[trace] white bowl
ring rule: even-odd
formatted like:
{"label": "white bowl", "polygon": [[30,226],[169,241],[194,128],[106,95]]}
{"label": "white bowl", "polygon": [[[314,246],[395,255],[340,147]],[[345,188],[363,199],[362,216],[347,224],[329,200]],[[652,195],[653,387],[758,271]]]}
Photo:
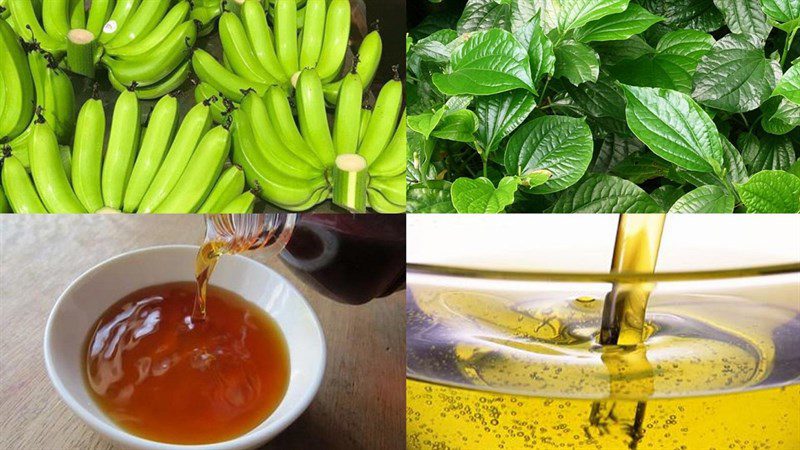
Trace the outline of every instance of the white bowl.
{"label": "white bowl", "polygon": [[241,256],[223,256],[213,275],[211,283],[236,293],[265,310],[276,322],[285,336],[289,351],[291,373],[286,394],[277,409],[261,424],[249,432],[232,440],[205,445],[180,445],[160,443],[132,435],[116,425],[94,403],[86,388],[83,375],[83,348],[90,331],[96,321],[107,308],[127,294],[144,287],[170,282],[194,280],[194,262],[198,246],[163,246],[143,249],[116,256],[90,269],[71,283],[58,299],[49,317],[44,336],[44,358],[49,377],[64,402],[94,430],[124,448],[148,450],[206,449],[225,450],[251,449],[269,441],[288,426],[307,408],[320,386],[325,366],[325,343],[322,330],[315,313],[300,293],[287,280],[265,265]]}

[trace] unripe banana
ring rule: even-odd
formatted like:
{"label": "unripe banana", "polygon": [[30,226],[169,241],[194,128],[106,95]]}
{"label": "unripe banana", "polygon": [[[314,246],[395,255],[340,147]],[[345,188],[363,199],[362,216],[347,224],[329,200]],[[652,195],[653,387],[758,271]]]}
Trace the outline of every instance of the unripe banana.
{"label": "unripe banana", "polygon": [[99,41],[104,44],[109,42],[120,32],[131,15],[132,15],[139,4],[140,0],[118,0],[115,5],[110,15],[108,20],[103,26],[102,31],[99,35]]}
{"label": "unripe banana", "polygon": [[[157,83],[145,86],[141,86],[137,84],[133,90],[137,97],[142,100],[146,100],[160,98],[170,93],[174,92],[183,85],[191,73],[191,66],[189,61],[186,61],[171,73]],[[108,72],[108,77],[112,86],[119,91],[131,90],[131,86],[126,86],[118,81],[112,72]]]}
{"label": "unripe banana", "polygon": [[278,83],[276,79],[270,75],[257,59],[254,53],[241,22],[237,16],[231,13],[222,13],[219,22],[219,28],[220,38],[225,56],[233,71],[239,75],[249,80],[265,84],[273,84]]}
{"label": "unripe banana", "polygon": [[14,138],[21,134],[29,125],[32,119],[35,97],[34,85],[25,53],[17,39],[16,35],[13,30],[4,20],[0,20],[0,58],[3,62],[0,66],[0,71],[5,94],[3,111],[0,117],[0,138]]}
{"label": "unripe banana", "polygon": [[300,68],[315,68],[319,60],[322,47],[325,29],[326,11],[326,0],[308,0],[305,7],[305,11],[304,24],[300,49],[299,63]]}
{"label": "unripe banana", "polygon": [[[382,42],[379,32],[376,30],[369,33],[364,39],[360,45],[355,66],[355,72],[359,74],[362,84],[362,88],[365,92],[370,87],[379,66],[382,54]],[[328,102],[336,105],[340,86],[343,81],[337,81],[324,86],[325,97]]]}
{"label": "unripe banana", "polygon": [[80,0],[70,0],[69,13],[69,23],[70,29],[84,29],[86,26],[86,13],[84,1]]}
{"label": "unripe banana", "polygon": [[38,19],[31,0],[8,0],[8,7],[11,13],[11,19],[14,24],[14,28],[18,35],[26,42],[37,41],[42,49],[57,56],[64,52],[66,48],[66,43],[65,39],[57,39],[46,32],[39,23]]}
{"label": "unripe banana", "polygon": [[391,138],[394,131],[395,131],[403,100],[403,91],[402,82],[398,79],[394,79],[386,83],[379,94],[367,129],[362,142],[359,147],[358,154],[362,155],[370,165],[379,156],[386,146]]}
{"label": "unripe banana", "polygon": [[85,209],[75,194],[68,180],[55,134],[50,126],[46,123],[37,121],[33,127],[29,148],[30,152],[31,171],[36,189],[47,210],[52,213],[86,213]]}
{"label": "unripe banana", "polygon": [[139,213],[152,213],[164,200],[177,184],[203,135],[209,130],[212,120],[209,106],[205,103],[198,103],[185,116],[163,161],[151,184],[147,190],[139,206]]}
{"label": "unripe banana", "polygon": [[223,67],[213,56],[200,49],[196,49],[193,54],[192,59],[192,66],[197,76],[200,80],[209,84],[218,92],[222,92],[224,96],[235,102],[240,102],[244,96],[246,91],[250,89],[254,89],[259,96],[263,96],[269,87],[263,84],[249,81],[237,75]]}
{"label": "unripe banana", "polygon": [[241,194],[222,208],[218,213],[225,214],[249,214],[253,212],[256,198],[252,192],[248,191]]}
{"label": "unripe banana", "polygon": [[42,0],[42,21],[44,29],[52,38],[59,40],[65,40],[67,34],[69,30],[69,0]]}
{"label": "unripe banana", "polygon": [[113,5],[113,0],[91,0],[91,5],[89,9],[85,28],[94,34],[94,36],[100,36],[103,30],[103,28],[111,13]]}
{"label": "unripe banana", "polygon": [[204,82],[199,82],[195,89],[195,102],[200,103],[206,101],[209,105],[211,109],[212,118],[215,123],[222,125],[228,123],[228,114],[238,106],[223,96],[209,84]]}
{"label": "unripe banana", "polygon": [[76,127],[73,147],[72,182],[76,195],[88,212],[95,212],[104,206],[101,190],[101,173],[106,122],[102,101],[98,99],[89,99],[82,107],[78,116]]}
{"label": "unripe banana", "polygon": [[216,213],[222,213],[224,209],[242,194],[245,188],[246,182],[244,172],[239,166],[233,165],[223,171],[215,185],[202,205],[198,208],[197,213],[201,214]]}
{"label": "unripe banana", "polygon": [[362,100],[362,87],[360,76],[356,73],[350,73],[343,78],[338,96],[339,100],[336,107],[334,123],[333,140],[337,154],[351,154],[357,152],[359,140],[359,127],[354,126],[354,118],[359,118],[360,123]]}
{"label": "unripe banana", "polygon": [[364,137],[369,126],[370,121],[372,116],[372,110],[369,108],[365,108],[361,110],[361,114],[359,132],[359,147],[363,141]]}
{"label": "unripe banana", "polygon": [[371,208],[375,211],[382,214],[398,214],[405,213],[406,209],[405,205],[398,205],[391,202],[378,191],[370,188],[367,191],[368,202]]}
{"label": "unripe banana", "polygon": [[3,159],[2,164],[2,184],[5,190],[5,194],[14,212],[22,214],[43,214],[47,212],[23,164],[15,156],[8,156]]}
{"label": "unripe banana", "polygon": [[332,0],[329,4],[327,14],[323,44],[318,63],[316,67],[319,75],[323,82],[327,83],[334,79],[341,69],[343,64],[348,45],[350,30],[350,5],[349,0]]}
{"label": "unripe banana", "polygon": [[0,213],[4,214],[12,212],[11,207],[9,203],[2,187],[1,185],[0,187]]}
{"label": "unripe banana", "polygon": [[145,36],[139,39],[136,39],[126,45],[113,48],[105,48],[106,53],[118,58],[122,58],[143,55],[149,53],[165,40],[169,36],[171,32],[187,19],[190,11],[190,3],[184,0],[176,4],[170,10],[153,30]]}
{"label": "unripe banana", "polygon": [[257,1],[245,1],[241,9],[242,19],[242,23],[254,53],[263,68],[283,86],[287,83],[291,74],[286,74],[275,52],[275,46],[273,37],[270,29],[267,24],[265,13],[261,3]]}
{"label": "unripe banana", "polygon": [[390,142],[384,150],[369,167],[369,172],[371,176],[378,177],[392,177],[404,174],[406,170],[407,133],[406,124],[406,113],[405,109],[401,115],[399,124]]}
{"label": "unripe banana", "polygon": [[337,154],[330,133],[321,82],[318,75],[314,69],[304,69],[299,76],[295,93],[299,124],[302,136],[311,147],[325,167],[331,167]]}
{"label": "unripe banana", "polygon": [[369,183],[369,189],[379,192],[383,195],[382,196],[392,203],[398,206],[406,206],[406,183],[405,174],[400,174],[402,175],[387,178],[381,177],[371,177]]}
{"label": "unripe banana", "polygon": [[76,110],[74,89],[71,81],[66,73],[61,69],[58,67],[46,70],[45,87],[45,94],[48,99],[52,98],[45,107],[50,107],[52,114],[55,119],[52,125],[60,142],[66,142],[71,139],[75,128],[75,114]]}
{"label": "unripe banana", "polygon": [[111,208],[121,209],[124,195],[136,157],[141,128],[140,119],[140,108],[138,100],[135,94],[129,91],[124,91],[119,96],[115,105],[105,158],[103,163],[102,178],[101,182],[104,205]]}
{"label": "unripe banana", "polygon": [[274,27],[275,33],[276,54],[286,74],[292,75],[298,71],[297,27],[297,16],[296,4],[294,0],[276,0],[275,5]]}
{"label": "unripe banana", "polygon": [[276,85],[268,89],[265,98],[265,103],[271,123],[274,125],[279,135],[285,144],[295,155],[314,167],[321,169],[324,167],[320,159],[309,145],[304,140],[300,134],[294,121],[290,106],[284,90]]}
{"label": "unripe banana", "polygon": [[159,213],[191,213],[197,210],[211,191],[222,170],[223,164],[229,153],[231,140],[229,131],[224,126],[217,126],[204,135],[175,187],[154,212]]}
{"label": "unripe banana", "polygon": [[138,6],[134,12],[115,35],[115,36],[106,42],[106,48],[112,48],[119,47],[130,43],[146,35],[155,29],[159,22],[164,16],[170,6],[171,0],[144,0]]}
{"label": "unripe banana", "polygon": [[135,212],[157,172],[171,143],[176,128],[178,116],[178,101],[173,95],[167,95],[158,101],[151,112],[148,122],[148,126],[145,132],[124,197],[122,211],[129,213]]}

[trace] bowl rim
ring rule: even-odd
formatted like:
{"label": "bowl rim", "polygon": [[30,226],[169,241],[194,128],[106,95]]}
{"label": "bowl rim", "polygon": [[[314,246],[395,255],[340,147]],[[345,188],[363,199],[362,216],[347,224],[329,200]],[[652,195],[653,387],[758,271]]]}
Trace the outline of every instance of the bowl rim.
{"label": "bowl rim", "polygon": [[81,405],[68,391],[60,377],[50,348],[54,338],[53,334],[54,320],[57,312],[66,302],[67,295],[84,280],[103,267],[113,263],[118,263],[135,255],[146,253],[191,249],[198,250],[200,246],[184,244],[170,244],[139,248],[110,257],[92,266],[70,282],[58,297],[49,314],[43,337],[43,353],[46,371],[50,380],[60,397],[72,411],[92,429],[107,438],[133,448],[153,450],[231,450],[254,447],[275,436],[284,430],[300,416],[308,407],[320,388],[326,367],[327,353],[326,342],[322,326],[316,313],[301,292],[282,275],[267,265],[241,255],[227,255],[242,260],[246,264],[254,264],[260,266],[260,270],[266,270],[296,291],[301,303],[310,311],[311,323],[317,334],[311,337],[319,340],[321,355],[317,371],[310,376],[308,386],[298,401],[291,405],[289,411],[270,426],[260,430],[252,430],[243,435],[224,441],[205,444],[181,444],[167,443],[151,440],[137,436],[99,419],[92,413]]}
{"label": "bowl rim", "polygon": [[639,272],[554,272],[511,270],[499,270],[453,265],[406,263],[407,274],[432,275],[453,278],[513,281],[587,282],[620,283],[673,282],[734,279],[800,273],[800,261],[790,263],[748,267],[711,270],[683,271],[672,271],[651,273]]}

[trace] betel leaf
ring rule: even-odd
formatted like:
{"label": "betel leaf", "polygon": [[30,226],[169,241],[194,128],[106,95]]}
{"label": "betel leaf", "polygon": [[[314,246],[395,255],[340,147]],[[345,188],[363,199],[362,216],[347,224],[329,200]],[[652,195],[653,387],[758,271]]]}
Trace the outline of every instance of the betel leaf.
{"label": "betel leaf", "polygon": [[783,171],[769,170],[760,172],[752,177],[748,182],[737,187],[739,194],[749,213],[800,213],[800,178],[790,173]]}
{"label": "betel leaf", "polygon": [[576,86],[566,83],[564,88],[575,103],[580,106],[585,113],[593,117],[607,117],[624,121],[626,104],[624,94],[618,84],[611,78],[602,73],[596,82],[587,82]]}
{"label": "betel leaf", "polygon": [[538,15],[531,20],[522,27],[514,31],[514,36],[527,50],[531,67],[532,80],[536,82],[546,75],[553,75],[556,60],[552,43],[546,35],[541,25]]}
{"label": "betel leaf", "polygon": [[422,184],[417,184],[410,187],[407,192],[407,205],[409,212],[416,213],[452,213],[457,212],[453,206],[450,194],[451,184],[450,182],[438,180],[429,182]]}
{"label": "betel leaf", "polygon": [[771,95],[781,75],[780,63],[766,58],[762,49],[754,45],[744,37],[739,35],[728,35],[717,42],[709,53],[702,58],[694,76],[694,86],[693,97],[702,104],[729,112],[747,112],[756,109]]}
{"label": "betel leaf", "polygon": [[408,128],[422,135],[425,139],[429,139],[432,132],[438,125],[445,113],[446,108],[443,106],[433,112],[407,116],[407,124]]}
{"label": "betel leaf", "polygon": [[735,198],[722,187],[713,185],[702,186],[686,194],[676,201],[669,211],[671,213],[733,213],[735,205]]}
{"label": "betel leaf", "polygon": [[631,38],[621,41],[594,42],[591,44],[601,57],[602,62],[604,66],[613,66],[621,63],[625,61],[632,61],[646,55],[654,54],[655,49],[639,36],[632,36]]}
{"label": "betel leaf", "polygon": [[536,106],[536,99],[525,90],[515,90],[490,96],[483,96],[475,98],[475,110],[478,120],[478,129],[476,133],[476,137],[483,150],[490,153],[495,150],[503,139],[517,128],[530,114]]}
{"label": "betel leaf", "polygon": [[563,42],[557,46],[554,51],[556,60],[555,64],[554,77],[559,78],[563,77],[568,79],[572,84],[579,85],[584,82],[597,81],[599,76],[600,64],[599,56],[591,47],[576,41],[569,40]]}
{"label": "betel leaf", "polygon": [[800,26],[800,3],[795,0],[761,0],[762,9],[769,18],[778,23],[780,28],[788,32]]}
{"label": "betel leaf", "polygon": [[519,186],[516,177],[504,177],[496,188],[489,178],[480,177],[476,179],[460,178],[455,181],[451,188],[452,202],[458,213],[499,213],[514,202],[514,194]]}
{"label": "betel leaf", "polygon": [[451,53],[447,46],[459,36],[454,30],[445,29],[437,31],[412,45],[412,51],[408,56],[409,64],[412,59],[417,58],[422,61],[444,64],[449,63]]}
{"label": "betel leaf", "polygon": [[785,136],[766,135],[759,139],[754,134],[746,133],[740,136],[738,142],[744,161],[750,172],[752,174],[766,170],[787,170],[795,161],[795,153],[790,139]]}
{"label": "betel leaf", "polygon": [[664,185],[656,189],[650,193],[651,198],[665,211],[669,210],[675,202],[685,194],[684,190],[680,186]]}
{"label": "betel leaf", "polygon": [[645,181],[661,177],[665,177],[669,174],[670,166],[668,162],[650,152],[633,153],[625,158],[611,170],[611,173],[625,179],[638,184],[644,183]]}
{"label": "betel leaf", "polygon": [[459,34],[497,28],[509,30],[511,21],[511,5],[509,1],[486,0],[469,0],[466,5],[462,14],[457,24],[457,30]]}
{"label": "betel leaf", "polygon": [[787,171],[792,174],[796,176],[800,177],[800,160],[798,160],[790,166],[790,167]]}
{"label": "betel leaf", "polygon": [[552,213],[658,213],[663,211],[645,191],[631,182],[610,175],[596,174],[588,177],[578,185],[570,189],[562,194],[552,208]]}
{"label": "betel leaf", "polygon": [[679,92],[655,88],[624,86],[628,103],[626,113],[628,124],[635,135],[657,155],[679,166],[691,171],[720,173],[723,160],[723,151],[716,127],[708,115],[688,96]]}
{"label": "betel leaf", "polygon": [[643,143],[637,139],[614,134],[610,134],[604,138],[597,151],[595,159],[592,165],[591,171],[597,173],[602,173],[609,172],[629,155],[637,153],[643,152],[645,148]]}
{"label": "betel leaf", "polygon": [[493,29],[473,34],[451,57],[450,66],[451,72],[445,74],[435,73],[432,78],[434,85],[443,93],[449,95],[489,95],[516,89],[534,90],[530,72],[530,65],[526,50],[509,32],[499,29]]}
{"label": "betel leaf", "polygon": [[734,33],[743,35],[757,46],[762,47],[773,27],[767,22],[766,16],[762,10],[759,0],[714,0],[714,3],[724,16],[729,29]]}
{"label": "betel leaf", "polygon": [[639,3],[653,13],[665,18],[666,25],[676,28],[683,28],[709,32],[717,30],[724,25],[724,18],[719,10],[715,6],[712,0],[640,0]]}
{"label": "betel leaf", "polygon": [[609,15],[621,13],[628,7],[629,0],[575,0],[563,1],[557,0],[548,2],[553,14],[555,15],[558,29],[561,34],[565,34],[567,31],[575,29],[585,25],[590,22],[600,19]]}
{"label": "betel leaf", "polygon": [[593,144],[591,130],[583,119],[559,116],[545,116],[536,119],[520,127],[509,140],[506,148],[504,161],[507,172],[524,176],[534,172],[545,170],[551,174],[547,182],[540,186],[531,188],[531,192],[542,194],[561,191],[577,182],[586,171],[592,158]]}
{"label": "betel leaf", "polygon": [[591,22],[575,31],[574,37],[579,41],[585,43],[599,41],[609,41],[624,40],[643,32],[653,25],[664,19],[651,13],[639,5],[635,4],[630,4],[626,10],[620,13],[607,16],[601,19]]}
{"label": "betel leaf", "polygon": [[475,114],[471,110],[463,109],[453,111],[448,111],[430,135],[436,138],[460,142],[474,142],[474,134],[477,129],[477,120]]}
{"label": "betel leaf", "polygon": [[800,104],[800,64],[795,64],[782,76],[773,93],[773,95],[780,95],[797,104]]}
{"label": "betel leaf", "polygon": [[800,125],[800,105],[781,97],[773,97],[761,106],[763,115],[761,121],[762,128],[768,133],[776,135],[784,135],[790,132]]}

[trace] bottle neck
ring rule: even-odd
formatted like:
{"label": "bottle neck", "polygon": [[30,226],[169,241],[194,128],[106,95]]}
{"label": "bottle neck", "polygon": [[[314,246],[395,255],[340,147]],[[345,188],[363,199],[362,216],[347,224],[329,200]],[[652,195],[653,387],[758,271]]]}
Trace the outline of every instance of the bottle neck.
{"label": "bottle neck", "polygon": [[251,250],[264,249],[269,257],[279,254],[285,247],[292,235],[297,219],[297,214],[271,213],[269,214],[209,214],[205,216],[206,222],[206,230],[205,243],[212,242],[218,243],[218,253],[223,254],[236,254]]}

